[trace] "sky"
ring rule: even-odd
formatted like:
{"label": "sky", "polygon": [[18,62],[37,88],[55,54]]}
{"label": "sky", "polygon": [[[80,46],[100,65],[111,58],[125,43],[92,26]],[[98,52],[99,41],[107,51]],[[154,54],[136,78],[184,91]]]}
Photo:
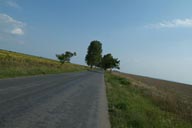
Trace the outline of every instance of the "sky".
{"label": "sky", "polygon": [[192,6],[192,0],[0,0],[0,49],[4,49],[54,59],[56,59],[55,54],[63,53],[67,51],[77,52],[77,56],[73,58],[71,62],[85,65],[85,57],[88,46],[92,40],[99,40],[102,44],[103,50],[103,54],[111,53],[115,58],[119,58],[120,62],[120,71],[128,73],[152,77],[184,83],[192,84]]}

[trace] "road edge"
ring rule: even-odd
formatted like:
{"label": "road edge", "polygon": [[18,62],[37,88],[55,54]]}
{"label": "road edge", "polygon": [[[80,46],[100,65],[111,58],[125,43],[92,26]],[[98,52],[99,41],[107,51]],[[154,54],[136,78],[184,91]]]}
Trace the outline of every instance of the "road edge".
{"label": "road edge", "polygon": [[108,109],[108,104],[106,92],[106,87],[104,79],[104,75],[103,73],[101,81],[101,86],[100,84],[101,88],[99,107],[100,108],[99,111],[99,128],[111,128],[109,116]]}

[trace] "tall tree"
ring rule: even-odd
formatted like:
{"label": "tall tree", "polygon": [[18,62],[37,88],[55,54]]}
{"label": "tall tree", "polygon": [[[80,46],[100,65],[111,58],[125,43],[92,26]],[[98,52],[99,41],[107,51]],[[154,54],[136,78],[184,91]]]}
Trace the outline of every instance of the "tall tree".
{"label": "tall tree", "polygon": [[71,57],[78,55],[76,53],[76,52],[73,53],[69,51],[66,51],[64,55],[64,53],[60,54],[56,54],[56,56],[59,60],[61,63],[62,64],[66,62],[70,62]]}
{"label": "tall tree", "polygon": [[102,67],[104,70],[111,69],[115,68],[120,69],[119,64],[120,66],[120,60],[117,59],[119,58],[113,58],[112,54],[107,54],[103,56],[101,66],[102,64]]}
{"label": "tall tree", "polygon": [[93,66],[97,66],[101,63],[102,57],[102,45],[100,41],[95,40],[93,41],[92,41],[88,47],[87,54],[85,58],[85,60],[87,64],[87,65],[91,66],[92,69]]}

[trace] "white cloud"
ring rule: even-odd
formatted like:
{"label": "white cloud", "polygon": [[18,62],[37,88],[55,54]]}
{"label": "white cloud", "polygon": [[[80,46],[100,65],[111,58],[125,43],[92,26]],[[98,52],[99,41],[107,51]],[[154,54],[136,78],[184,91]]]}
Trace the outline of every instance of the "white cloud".
{"label": "white cloud", "polygon": [[20,28],[16,28],[12,30],[11,33],[17,35],[23,35],[24,33],[22,29]]}
{"label": "white cloud", "polygon": [[149,28],[192,28],[192,19],[176,19],[174,20],[168,21],[164,21],[159,23],[147,25],[146,27]]}
{"label": "white cloud", "polygon": [[7,1],[6,4],[10,7],[20,9],[21,8],[16,2],[12,1]]}
{"label": "white cloud", "polygon": [[24,35],[24,31],[25,23],[24,23],[20,21],[16,20],[8,15],[6,14],[1,14],[0,12],[0,29],[1,27],[0,32],[0,34],[3,35],[11,35],[9,34],[18,35]]}

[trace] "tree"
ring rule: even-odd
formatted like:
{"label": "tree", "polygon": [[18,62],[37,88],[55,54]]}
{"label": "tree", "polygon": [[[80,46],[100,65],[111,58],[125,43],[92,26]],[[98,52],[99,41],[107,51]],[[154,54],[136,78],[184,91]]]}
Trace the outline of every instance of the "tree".
{"label": "tree", "polygon": [[102,57],[102,45],[100,41],[95,40],[93,41],[92,41],[88,47],[87,56],[86,54],[85,60],[87,64],[88,65],[92,68],[93,66],[97,66],[101,63]]}
{"label": "tree", "polygon": [[61,63],[62,64],[66,62],[70,63],[71,56],[72,57],[77,55],[76,52],[73,53],[69,51],[66,51],[64,55],[64,53],[60,54],[56,54],[56,56]]}
{"label": "tree", "polygon": [[103,56],[101,64],[103,69],[105,70],[110,69],[117,68],[115,69],[120,69],[119,64],[120,66],[120,60],[117,59],[119,58],[113,58],[112,54],[107,54]]}

